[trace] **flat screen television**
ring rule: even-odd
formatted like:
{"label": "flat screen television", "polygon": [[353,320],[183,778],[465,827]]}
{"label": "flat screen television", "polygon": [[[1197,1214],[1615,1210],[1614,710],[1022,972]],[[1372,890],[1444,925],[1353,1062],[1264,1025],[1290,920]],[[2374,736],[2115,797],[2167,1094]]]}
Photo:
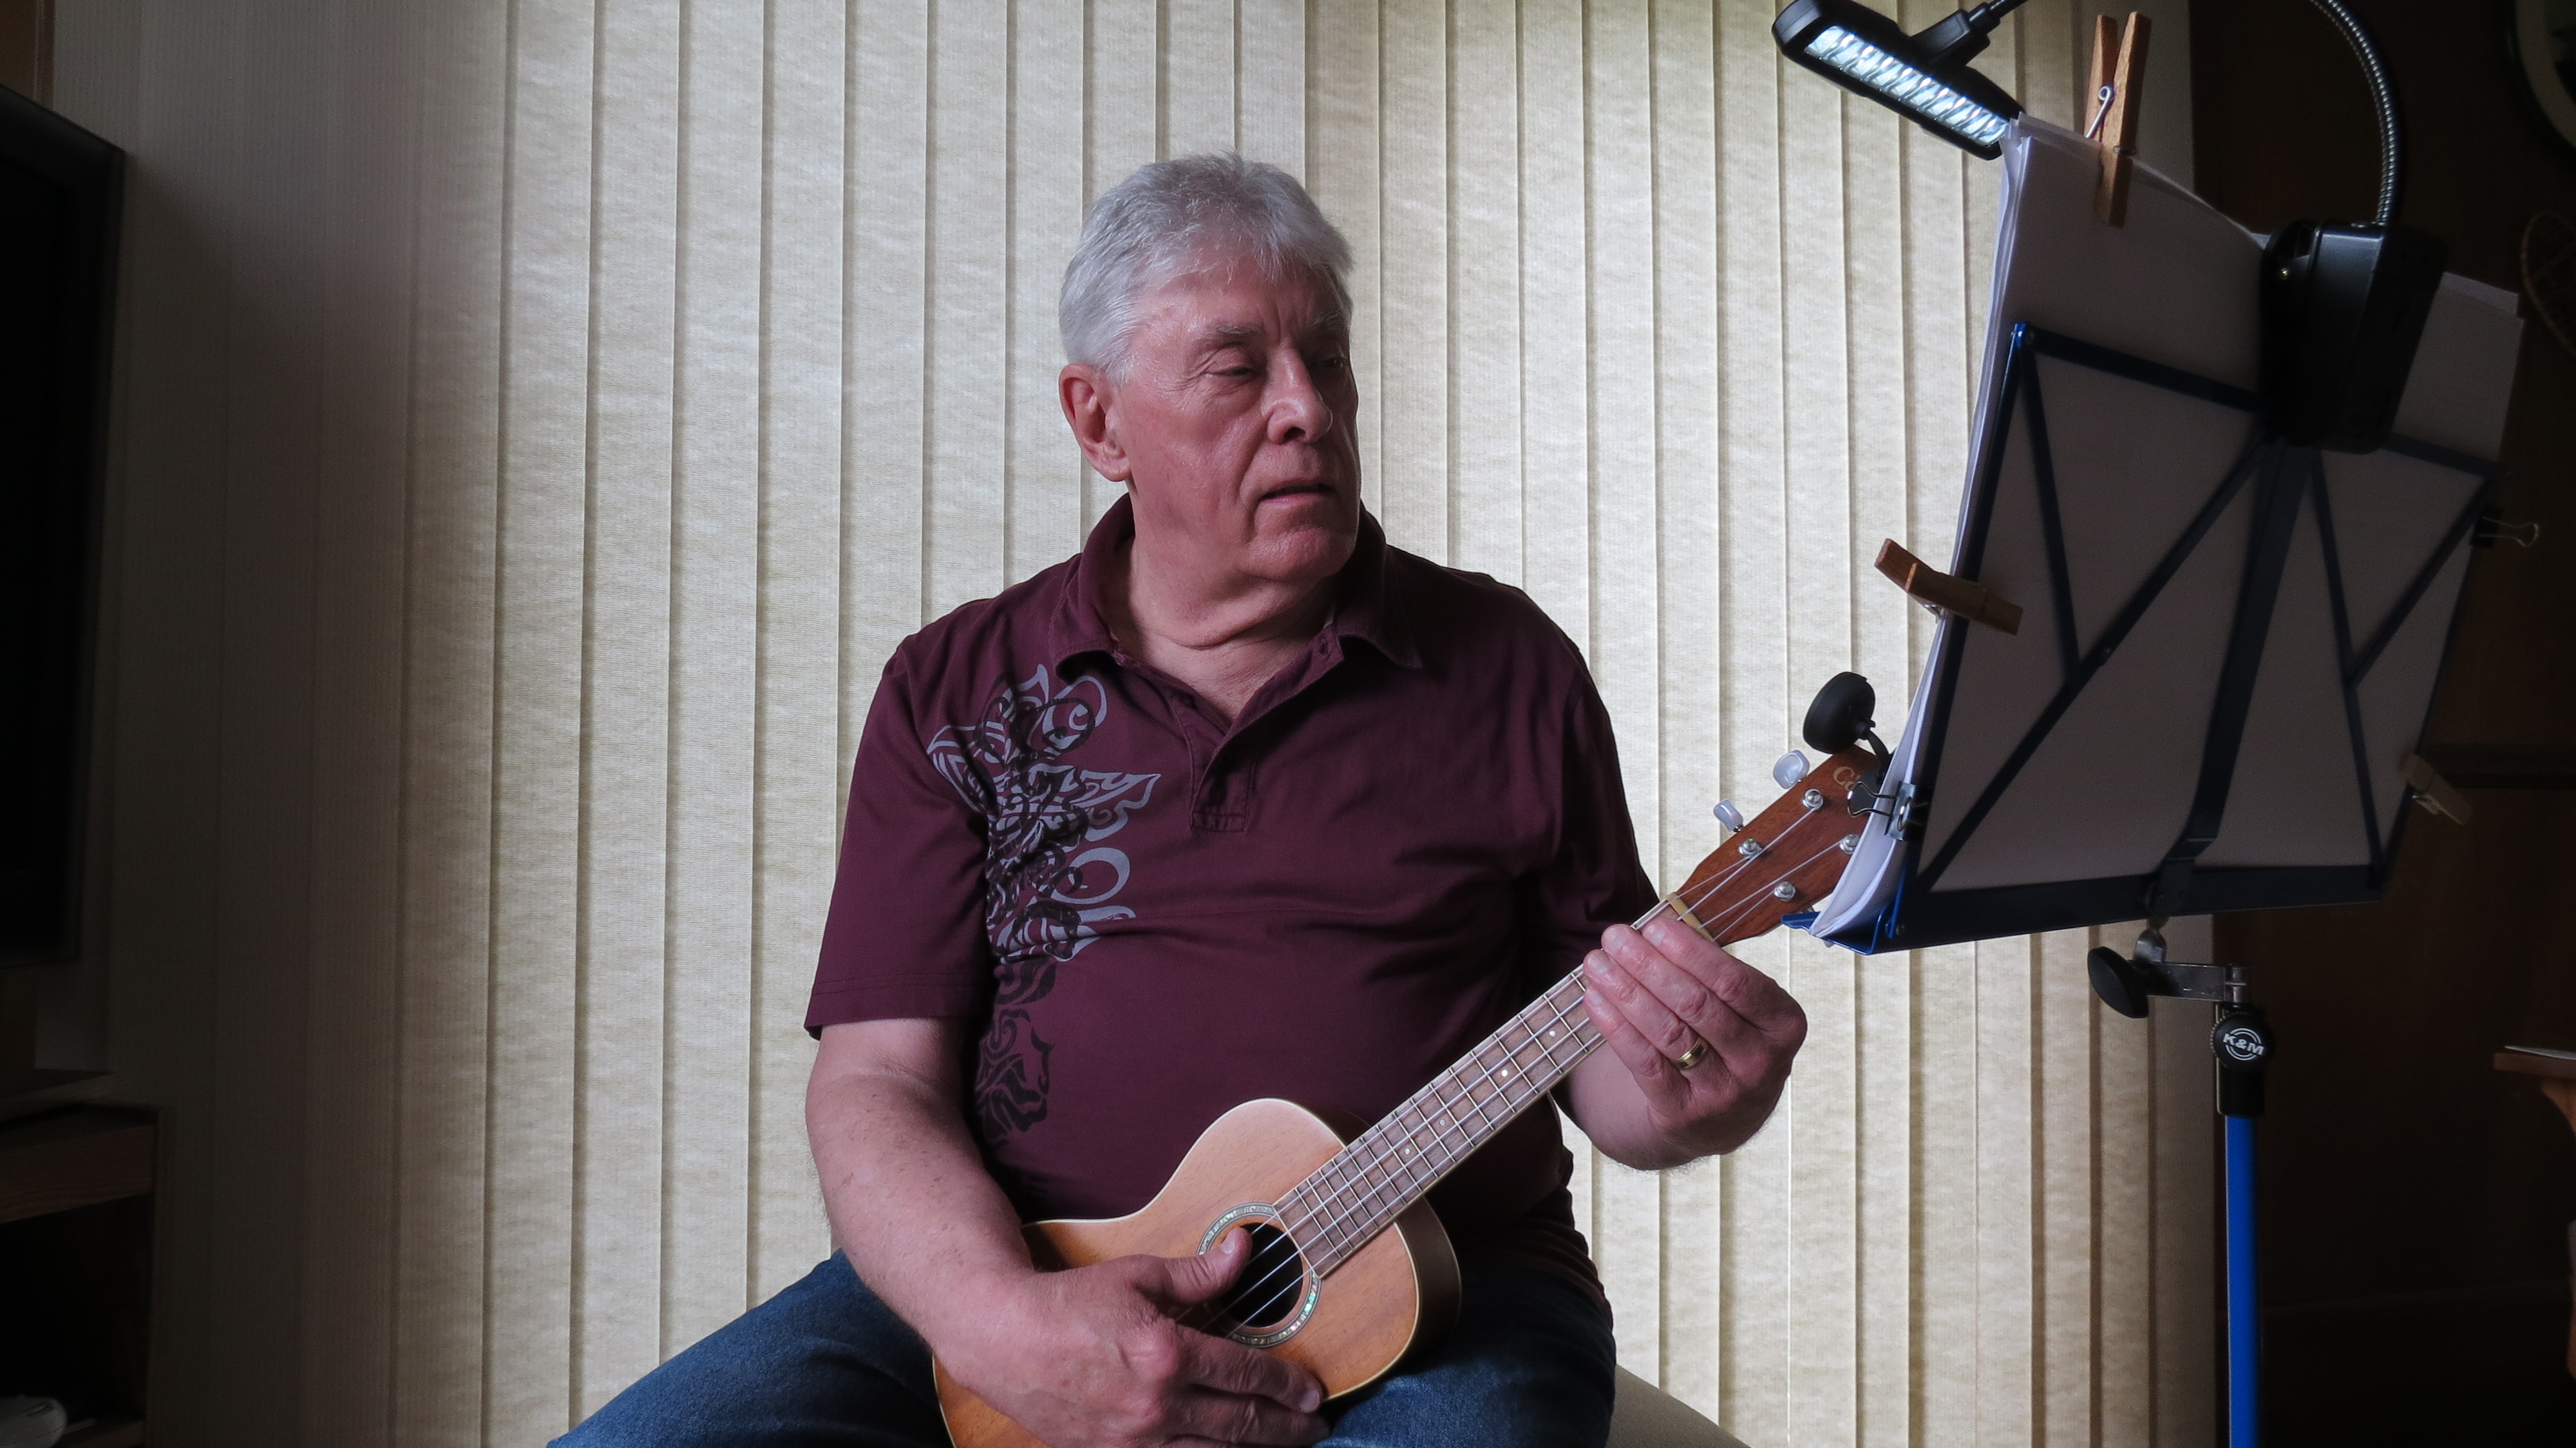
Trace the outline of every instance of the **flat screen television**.
{"label": "flat screen television", "polygon": [[121,151],[33,101],[0,87],[0,969],[78,962],[101,533],[109,365],[122,169]]}

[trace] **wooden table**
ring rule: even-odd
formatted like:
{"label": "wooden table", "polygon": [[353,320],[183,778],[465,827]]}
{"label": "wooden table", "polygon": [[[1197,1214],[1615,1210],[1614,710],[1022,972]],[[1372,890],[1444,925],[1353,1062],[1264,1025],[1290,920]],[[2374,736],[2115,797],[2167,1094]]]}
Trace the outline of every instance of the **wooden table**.
{"label": "wooden table", "polygon": [[[2576,1129],[2576,1058],[2542,1053],[2522,1048],[2508,1047],[2496,1053],[2493,1063],[2499,1071],[2536,1077],[2542,1091],[2568,1120],[2572,1129]],[[2576,1374],[2576,1317],[2571,1317],[2568,1363],[2570,1374]],[[2576,1224],[2571,1224],[2571,1251],[2576,1253]],[[2576,1276],[2576,1261],[2571,1261],[2571,1276]]]}

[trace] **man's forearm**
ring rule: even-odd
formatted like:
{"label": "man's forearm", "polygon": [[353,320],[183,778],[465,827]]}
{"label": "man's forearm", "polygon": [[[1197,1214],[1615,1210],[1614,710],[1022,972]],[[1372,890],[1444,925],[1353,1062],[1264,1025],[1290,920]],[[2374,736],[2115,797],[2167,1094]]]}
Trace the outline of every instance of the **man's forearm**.
{"label": "man's forearm", "polygon": [[808,1089],[808,1124],[827,1211],[838,1243],[872,1290],[935,1346],[989,1289],[1032,1271],[1016,1214],[986,1170],[945,1082],[904,1071],[877,1068],[818,1075]]}

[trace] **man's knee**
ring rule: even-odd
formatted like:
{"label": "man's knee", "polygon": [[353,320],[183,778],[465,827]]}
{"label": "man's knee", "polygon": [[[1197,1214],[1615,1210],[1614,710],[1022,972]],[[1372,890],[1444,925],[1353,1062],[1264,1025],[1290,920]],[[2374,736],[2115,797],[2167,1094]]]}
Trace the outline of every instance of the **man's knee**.
{"label": "man's knee", "polygon": [[863,1286],[837,1254],[806,1277],[650,1372],[556,1443],[556,1448],[618,1448],[647,1444],[668,1448],[723,1444],[783,1448],[823,1443],[945,1446],[931,1385],[929,1355],[919,1339]]}
{"label": "man's knee", "polygon": [[1615,1359],[1606,1318],[1596,1301],[1570,1283],[1523,1268],[1489,1268],[1470,1274],[1459,1327],[1453,1337],[1420,1363],[1362,1393],[1342,1414],[1328,1448],[1434,1448],[1438,1445],[1476,1445],[1480,1448],[1596,1448],[1606,1441],[1615,1397]]}

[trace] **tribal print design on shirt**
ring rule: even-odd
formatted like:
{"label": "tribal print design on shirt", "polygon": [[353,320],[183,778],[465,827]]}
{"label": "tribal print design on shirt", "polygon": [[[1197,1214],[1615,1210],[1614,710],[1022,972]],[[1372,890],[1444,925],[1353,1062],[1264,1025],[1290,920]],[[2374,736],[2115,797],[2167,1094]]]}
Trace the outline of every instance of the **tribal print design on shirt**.
{"label": "tribal print design on shirt", "polygon": [[1028,1008],[1054,990],[1056,969],[1096,939],[1100,922],[1133,918],[1132,909],[1110,903],[1128,884],[1131,863],[1123,850],[1104,843],[1149,801],[1160,774],[1084,769],[1062,762],[1106,721],[1109,698],[1094,677],[1066,678],[1059,687],[1041,665],[1021,684],[1000,680],[981,720],[940,728],[926,749],[935,767],[986,822],[985,929],[997,960],[993,1012],[979,1050],[974,1102],[988,1143],[1035,1125],[1048,1115],[1050,1045],[1036,1033]]}

